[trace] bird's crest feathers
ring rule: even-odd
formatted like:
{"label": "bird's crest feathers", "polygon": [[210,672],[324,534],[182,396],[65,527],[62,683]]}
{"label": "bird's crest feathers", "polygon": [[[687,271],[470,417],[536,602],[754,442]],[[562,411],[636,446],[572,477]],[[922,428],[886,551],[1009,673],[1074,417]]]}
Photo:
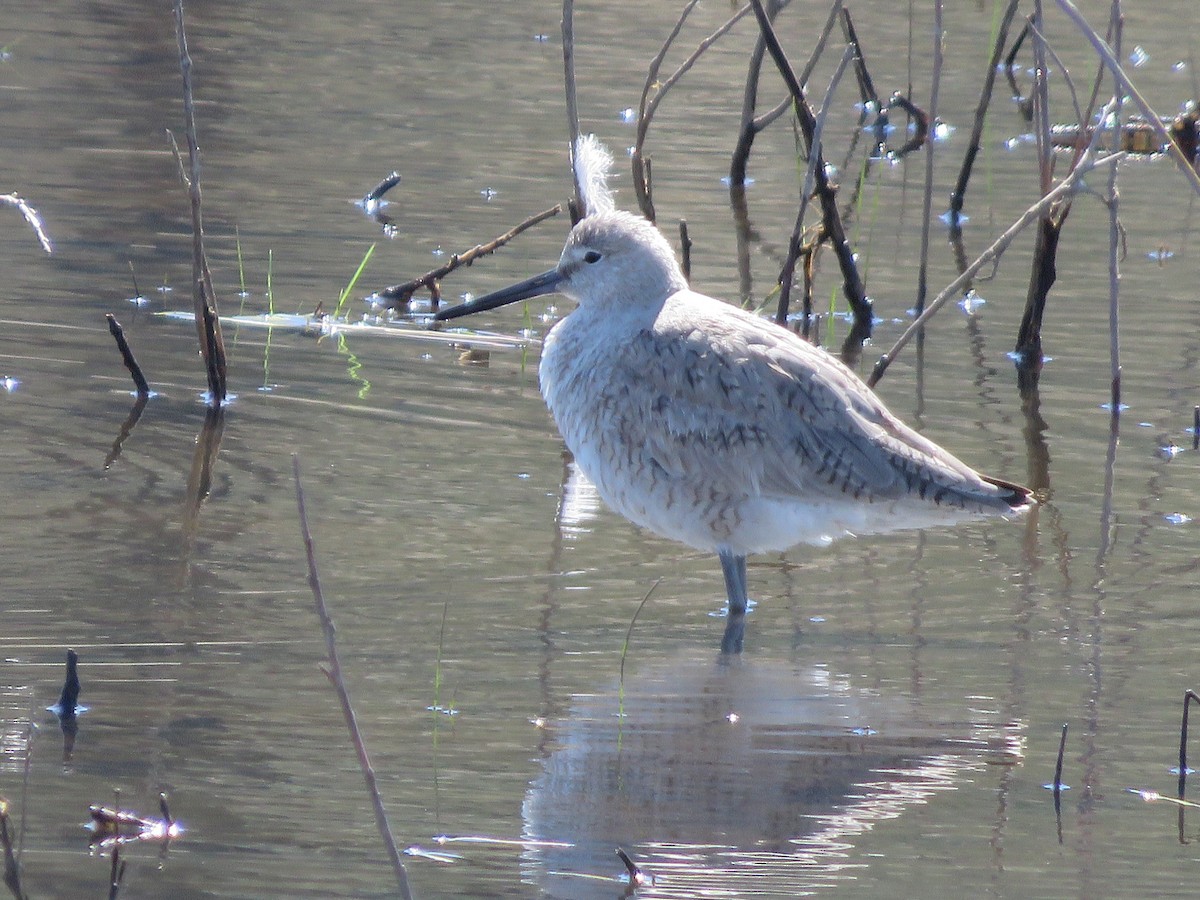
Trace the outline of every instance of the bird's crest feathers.
{"label": "bird's crest feathers", "polygon": [[613,157],[595,135],[581,135],[576,142],[574,157],[575,176],[580,192],[580,198],[583,208],[582,213],[586,216],[613,212],[615,208],[614,192],[607,183],[612,169]]}

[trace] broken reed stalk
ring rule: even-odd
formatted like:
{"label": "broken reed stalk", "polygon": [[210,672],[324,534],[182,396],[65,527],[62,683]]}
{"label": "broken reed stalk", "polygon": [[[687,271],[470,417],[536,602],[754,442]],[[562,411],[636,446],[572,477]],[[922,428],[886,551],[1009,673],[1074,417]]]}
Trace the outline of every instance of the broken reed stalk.
{"label": "broken reed stalk", "polygon": [[57,705],[61,717],[76,715],[81,685],[78,675],[78,654],[72,649],[67,649],[66,654],[66,669],[63,685]]}
{"label": "broken reed stalk", "polygon": [[458,268],[470,265],[479,258],[492,253],[526,230],[556,215],[561,212],[561,205],[557,205],[527,219],[510,230],[486,243],[478,245],[460,254],[453,254],[446,264],[407,282],[387,287],[378,292],[378,296],[391,300],[391,306],[397,306],[408,302],[415,291],[423,287],[430,290],[434,295],[435,301],[440,299],[440,290],[437,285],[441,279]]}
{"label": "broken reed stalk", "polygon": [[814,143],[815,117],[808,105],[804,90],[782,48],[764,8],[761,0],[751,0],[767,48],[794,100],[796,112],[809,154],[817,157],[815,166],[816,192],[821,204],[823,226],[839,263],[843,278],[843,291],[855,317],[855,328],[865,331],[864,337],[869,334],[872,317],[871,305],[865,294],[865,290],[836,205],[836,193],[829,181],[820,147]]}
{"label": "broken reed stalk", "polygon": [[174,0],[176,31],[183,85],[183,102],[189,164],[187,182],[191,210],[193,262],[192,282],[195,317],[201,353],[205,364],[209,390],[209,405],[220,406],[226,398],[226,357],[219,319],[216,309],[216,298],[204,248],[200,182],[200,154],[195,119],[191,74],[192,63],[187,46],[182,0]]}
{"label": "broken reed stalk", "polygon": [[[561,24],[563,47],[564,79],[565,97],[569,136],[569,151],[576,209],[583,215],[583,195],[574,156],[579,136],[579,124],[574,54],[573,11],[573,0],[564,0]],[[577,224],[573,217],[572,225]]]}
{"label": "broken reed stalk", "polygon": [[[1063,203],[1045,210],[1039,220],[1035,239],[1030,278],[1025,305],[1014,348],[1018,371],[1023,377],[1036,378],[1043,364],[1041,334],[1046,302],[1051,288],[1056,280],[1056,254],[1062,226],[1070,209],[1070,199],[1066,198]],[[1046,52],[1046,42],[1041,30],[1043,13],[1041,0],[1035,0],[1035,10],[1029,25],[1033,36],[1034,70],[1033,106],[1039,180],[1041,192],[1047,194],[1053,181],[1054,151],[1050,137]]]}
{"label": "broken reed stalk", "polygon": [[1058,795],[1060,794],[1062,785],[1062,774],[1067,736],[1069,723],[1064,723],[1061,730],[1060,742],[1057,755],[1053,785],[1053,790],[1057,801]]}
{"label": "broken reed stalk", "polygon": [[[915,308],[919,314],[924,308],[927,291],[928,273],[928,263],[933,196],[934,166],[934,142],[926,142],[925,153],[925,174],[919,258]],[[931,78],[931,89],[928,119],[936,122],[943,60],[944,29],[943,22],[943,3],[939,0],[934,1],[933,56]]]}
{"label": "broken reed stalk", "polygon": [[[789,238],[788,251],[779,277],[780,293],[775,319],[776,324],[785,325],[789,312],[791,290],[794,283],[795,265],[804,250],[803,240],[804,220],[812,193],[818,156],[810,151],[801,193],[800,203],[793,230]],[[832,105],[833,96],[847,67],[857,56],[857,47],[849,44],[845,49],[843,55],[826,91],[820,110],[816,118],[813,136],[816,145],[820,145],[828,112]]]}
{"label": "broken reed stalk", "polygon": [[[690,70],[702,54],[750,11],[749,6],[744,6],[697,46],[690,56],[665,80],[660,80],[658,75],[667,51],[678,35],[686,19],[699,0],[689,0],[680,15],[673,29],[650,64],[639,102],[637,128],[635,142],[631,156],[634,187],[640,210],[649,221],[654,222],[655,216],[651,193],[651,181],[649,169],[649,160],[644,157],[644,145],[648,129],[655,112],[665,96],[686,72]],[[653,89],[654,97],[649,98]]]}
{"label": "broken reed stalk", "polygon": [[956,227],[964,204],[966,191],[976,158],[982,147],[982,135],[985,123],[987,110],[990,104],[996,73],[1010,27],[1018,6],[1019,0],[1009,0],[1003,13],[990,60],[986,70],[984,82],[975,114],[972,130],[956,184],[951,194],[950,207],[951,221]]}
{"label": "broken reed stalk", "polygon": [[1180,732],[1179,763],[1178,790],[1178,797],[1182,800],[1185,793],[1187,769],[1187,748],[1189,705],[1192,701],[1200,702],[1200,696],[1189,688],[1184,694],[1182,718]]}
{"label": "broken reed stalk", "polygon": [[[730,191],[745,189],[749,156],[755,137],[791,107],[793,102],[789,94],[769,111],[760,116],[755,115],[763,60],[766,51],[765,40],[760,34],[751,53],[744,90],[739,132],[730,163]],[[824,34],[818,44],[822,47],[836,20],[836,12],[841,6],[842,0],[835,0],[834,9],[826,23]],[[772,21],[787,0],[772,0],[767,11]],[[802,83],[807,80],[808,70],[801,75]]]}
{"label": "broken reed stalk", "polygon": [[306,554],[310,586],[325,640],[329,669],[321,669],[335,688],[371,799],[378,828],[396,876],[401,896],[406,900],[413,900],[407,876],[407,872],[394,839],[369,757],[343,677],[336,647],[336,630],[327,608],[321,587],[315,554],[315,546],[308,523],[298,455],[293,454],[292,461],[300,528]]}
{"label": "broken reed stalk", "polygon": [[[731,159],[731,190],[742,190],[746,179],[749,155],[755,137],[783,114],[795,105],[790,93],[772,109],[760,116],[754,116],[762,63],[766,50],[766,42],[760,31],[760,36],[751,55],[744,95],[741,123],[738,138]],[[806,83],[824,49],[842,10],[842,0],[834,0],[824,27],[804,68],[799,76],[800,84]],[[767,11],[771,21],[791,0],[773,0]]]}
{"label": "broken reed stalk", "polygon": [[892,346],[877,362],[867,382],[873,388],[882,377],[899,352],[941,307],[952,297],[958,296],[962,289],[985,266],[997,260],[1017,236],[1043,215],[1045,211],[1076,190],[1085,176],[1099,167],[1116,164],[1128,154],[1122,151],[1093,160],[1090,148],[1074,170],[1057,186],[1032,206],[930,303],[927,309],[913,321]]}
{"label": "broken reed stalk", "polygon": [[148,383],[125,337],[123,328],[113,314],[107,313],[106,318],[109,330],[116,343],[124,364],[130,373],[136,387],[138,398],[145,398],[149,396],[150,390]]}
{"label": "broken reed stalk", "polygon": [[629,884],[631,890],[636,888],[645,884],[648,879],[642,870],[633,860],[623,848],[619,847],[616,850],[616,854],[625,866],[629,877]]}
{"label": "broken reed stalk", "polygon": [[691,278],[691,251],[693,244],[689,234],[687,223],[685,219],[681,219],[679,224],[681,259],[681,266],[686,280],[690,282]]}
{"label": "broken reed stalk", "polygon": [[[1119,303],[1121,236],[1121,226],[1119,218],[1119,191],[1117,185],[1117,169],[1110,169],[1108,177],[1109,245],[1108,261],[1109,265],[1110,387],[1110,415],[1115,420],[1120,414],[1121,392],[1121,372],[1119,330]],[[1113,0],[1110,21],[1110,30],[1116,50],[1119,54],[1123,30],[1123,16],[1120,0]],[[1116,108],[1112,117],[1113,146],[1119,146],[1123,103],[1123,97],[1119,83],[1114,76],[1114,97]],[[1089,108],[1094,104],[1103,70],[1102,66],[1097,74],[1097,82]],[[1096,129],[1104,127],[1103,121]],[[1081,121],[1081,127],[1087,125]]]}

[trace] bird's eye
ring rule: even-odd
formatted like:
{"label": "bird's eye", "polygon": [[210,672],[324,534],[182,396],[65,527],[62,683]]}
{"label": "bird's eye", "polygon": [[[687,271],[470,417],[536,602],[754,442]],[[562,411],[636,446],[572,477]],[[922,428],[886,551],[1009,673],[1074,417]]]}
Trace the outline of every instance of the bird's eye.
{"label": "bird's eye", "polygon": [[584,261],[590,264],[593,264],[597,262],[602,258],[602,254],[596,251],[592,250],[585,253],[584,257]]}

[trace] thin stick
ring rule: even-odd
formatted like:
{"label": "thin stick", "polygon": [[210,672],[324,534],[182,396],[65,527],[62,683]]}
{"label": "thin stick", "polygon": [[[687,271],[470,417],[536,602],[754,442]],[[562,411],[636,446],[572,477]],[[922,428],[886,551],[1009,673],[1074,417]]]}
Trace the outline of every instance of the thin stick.
{"label": "thin stick", "polygon": [[[776,323],[782,326],[786,323],[789,310],[791,290],[794,282],[795,265],[803,250],[803,222],[809,203],[816,174],[816,165],[820,154],[810,152],[802,188],[799,208],[792,233],[789,240],[788,251],[779,279],[780,293],[775,319]],[[832,105],[832,99],[848,65],[855,59],[858,51],[855,45],[851,44],[846,46],[840,62],[831,80],[822,102],[821,108],[816,118],[813,136],[815,146],[820,146],[827,114]]]}
{"label": "thin stick", "polygon": [[1060,792],[1062,785],[1062,774],[1066,742],[1068,731],[1068,723],[1064,723],[1062,727],[1053,783],[1053,788],[1056,799]]}
{"label": "thin stick", "polygon": [[1200,695],[1189,689],[1184,694],[1182,719],[1180,733],[1178,795],[1181,800],[1184,796],[1188,769],[1187,764],[1187,748],[1189,701],[1195,701],[1200,703]]}
{"label": "thin stick", "polygon": [[952,222],[957,223],[963,207],[967,187],[975,160],[982,147],[982,135],[988,107],[989,107],[999,61],[1019,0],[1009,0],[1002,17],[991,57],[989,61],[975,114],[971,135],[956,185],[951,195],[950,209]]}
{"label": "thin stick", "polygon": [[407,302],[416,290],[423,288],[433,290],[439,280],[458,268],[470,265],[481,257],[491,254],[524,231],[556,215],[561,212],[561,205],[557,205],[527,219],[503,234],[486,243],[478,245],[460,254],[453,254],[448,263],[407,282],[387,287],[377,292],[378,296],[393,301],[391,305],[396,306]]}
{"label": "thin stick", "polygon": [[342,674],[336,647],[336,629],[325,604],[315,557],[315,547],[308,523],[298,455],[293,454],[292,459],[300,527],[307,558],[310,586],[326,643],[329,669],[321,669],[335,688],[372,802],[378,828],[396,876],[401,895],[406,900],[412,900],[407,873],[391,831],[386,812],[376,782],[376,778],[356,718]]}
{"label": "thin stick", "polygon": [[[915,308],[919,312],[923,310],[927,293],[928,263],[933,196],[934,164],[934,142],[927,142],[925,152],[925,175],[917,287]],[[929,120],[936,122],[943,58],[944,29],[943,24],[943,5],[941,0],[934,0],[934,37],[931,92],[928,113]]]}
{"label": "thin stick", "polygon": [[1115,164],[1126,156],[1125,152],[1113,153],[1092,162],[1089,151],[1075,169],[1057,186],[1031,207],[929,304],[927,309],[913,321],[892,346],[877,362],[867,383],[874,388],[897,354],[941,307],[952,297],[957,296],[962,289],[983,267],[996,260],[1022,231],[1041,217],[1043,213],[1064,197],[1075,191],[1085,175],[1100,167]]}
{"label": "thin stick", "polygon": [[[1108,182],[1109,231],[1109,291],[1110,295],[1109,314],[1110,336],[1110,414],[1113,418],[1120,416],[1121,394],[1121,371],[1119,329],[1119,304],[1121,225],[1119,218],[1119,193],[1117,185],[1117,168],[1109,171]],[[1113,0],[1110,28],[1116,48],[1120,51],[1123,28],[1123,17],[1120,0]],[[1114,96],[1116,107],[1112,121],[1113,141],[1112,146],[1119,146],[1123,100],[1119,85],[1114,77]],[[1102,69],[1098,73],[1097,90]],[[1087,124],[1081,120],[1081,129]]]}
{"label": "thin stick", "polygon": [[105,315],[110,333],[114,338],[125,365],[129,371],[137,389],[137,397],[142,398],[149,397],[150,389],[148,383],[125,337],[123,328],[113,314],[109,313]]}
{"label": "thin stick", "polygon": [[810,154],[816,154],[818,158],[815,169],[817,194],[821,202],[823,222],[829,240],[838,259],[843,278],[844,294],[853,311],[857,325],[869,331],[872,315],[870,303],[866,297],[864,287],[837,208],[835,191],[830,184],[819,147],[814,144],[815,118],[808,105],[804,90],[784,52],[760,0],[751,0],[767,48],[795,102],[796,113]]}
{"label": "thin stick", "polygon": [[579,137],[579,124],[574,57],[573,16],[573,0],[564,0],[561,27],[563,46],[564,78],[569,137],[569,149],[576,204],[579,210],[583,211],[583,195],[574,156]]}
{"label": "thin stick", "polygon": [[[650,64],[639,103],[638,123],[634,149],[631,155],[634,175],[634,185],[641,211],[649,220],[654,221],[654,210],[649,194],[649,175],[644,171],[643,150],[648,128],[655,112],[667,93],[713,43],[726,33],[751,10],[748,5],[741,8],[714,32],[702,41],[687,59],[664,81],[659,81],[658,76],[661,65],[669,48],[679,33],[686,19],[699,0],[689,0],[672,31]],[[654,97],[650,98],[650,92],[656,89]]]}
{"label": "thin stick", "polygon": [[183,101],[189,156],[189,174],[187,179],[192,217],[193,269],[192,287],[196,323],[201,352],[204,359],[209,387],[209,402],[212,407],[220,406],[226,398],[226,359],[219,319],[216,309],[216,298],[204,248],[200,182],[200,154],[196,127],[191,77],[192,63],[187,46],[182,0],[175,0],[175,21],[183,88]]}

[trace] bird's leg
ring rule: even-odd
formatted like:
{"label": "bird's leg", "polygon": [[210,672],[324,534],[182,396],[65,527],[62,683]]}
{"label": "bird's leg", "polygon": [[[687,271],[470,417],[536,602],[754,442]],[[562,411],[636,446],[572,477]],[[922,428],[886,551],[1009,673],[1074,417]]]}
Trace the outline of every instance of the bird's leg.
{"label": "bird's leg", "polygon": [[728,606],[726,626],[721,645],[722,654],[740,653],[742,649],[744,630],[744,620],[747,607],[746,560],[745,555],[736,555],[731,551],[722,549],[718,553],[727,591],[727,602]]}

